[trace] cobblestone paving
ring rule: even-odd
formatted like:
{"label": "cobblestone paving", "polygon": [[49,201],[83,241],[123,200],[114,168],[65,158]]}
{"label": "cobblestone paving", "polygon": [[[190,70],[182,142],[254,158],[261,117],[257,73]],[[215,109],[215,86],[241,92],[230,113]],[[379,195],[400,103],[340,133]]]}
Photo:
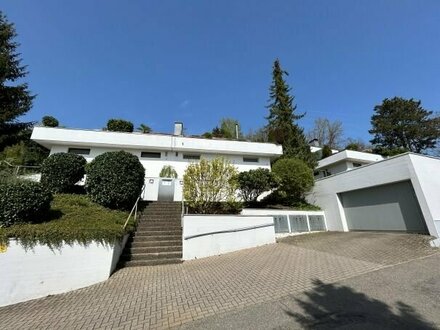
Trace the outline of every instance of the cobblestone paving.
{"label": "cobblestone paving", "polygon": [[[186,262],[176,265],[124,268],[117,272],[106,282],[68,293],[44,298],[0,308],[0,329],[152,329],[176,327],[190,321],[230,310],[280,298],[297,291],[301,291],[312,286],[312,282],[317,279],[327,283],[350,277],[381,268],[392,263],[396,263],[438,252],[436,249],[427,248],[423,241],[426,237],[415,235],[377,235],[364,234],[342,233],[335,234],[327,233],[285,239],[280,243],[209,258]],[[412,245],[411,256],[401,253],[403,246],[408,244]]]}

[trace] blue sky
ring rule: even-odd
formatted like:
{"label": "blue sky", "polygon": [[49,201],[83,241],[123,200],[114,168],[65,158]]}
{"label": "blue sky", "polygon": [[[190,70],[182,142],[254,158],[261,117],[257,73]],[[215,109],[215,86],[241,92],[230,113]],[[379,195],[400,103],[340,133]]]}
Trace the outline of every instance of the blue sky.
{"label": "blue sky", "polygon": [[61,1],[57,0],[2,0],[1,9],[16,26],[23,60],[30,72],[26,79],[32,91],[38,95],[27,119],[38,120],[45,114],[54,115],[65,127],[102,128],[110,117],[118,117],[149,125],[157,132],[171,132],[173,121],[183,121],[189,134],[195,134],[210,130],[223,117],[234,117],[240,121],[244,131],[264,125],[272,63],[278,56],[284,69],[290,73],[287,79],[292,89],[299,111],[308,113],[300,123],[307,131],[316,117],[343,121],[346,137],[369,139],[368,131],[374,106],[387,97],[398,96],[421,99],[424,107],[436,111],[440,109],[440,0],[326,1],[222,1],[194,0],[190,1],[94,0]]}

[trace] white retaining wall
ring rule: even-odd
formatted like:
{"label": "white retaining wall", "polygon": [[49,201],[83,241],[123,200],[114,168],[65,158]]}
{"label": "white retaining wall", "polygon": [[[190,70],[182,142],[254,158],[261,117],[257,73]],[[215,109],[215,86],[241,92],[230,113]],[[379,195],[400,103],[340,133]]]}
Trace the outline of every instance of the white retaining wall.
{"label": "white retaining wall", "polygon": [[50,295],[63,293],[95,284],[108,279],[116,266],[128,236],[125,236],[121,243],[103,245],[94,241],[86,246],[76,243],[71,246],[65,244],[59,249],[51,250],[47,245],[37,245],[32,249],[26,251],[16,240],[11,240],[5,253],[0,253],[0,307]]}
{"label": "white retaining wall", "polygon": [[183,260],[188,260],[201,258],[268,244],[275,243],[275,235],[273,218],[261,216],[219,215],[187,215],[183,217]]}

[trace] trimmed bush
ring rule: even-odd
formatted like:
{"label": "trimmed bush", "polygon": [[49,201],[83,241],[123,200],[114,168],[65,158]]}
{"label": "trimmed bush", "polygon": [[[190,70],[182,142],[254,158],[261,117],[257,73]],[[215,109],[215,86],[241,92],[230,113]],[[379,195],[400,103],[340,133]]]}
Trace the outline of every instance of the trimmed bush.
{"label": "trimmed bush", "polygon": [[43,161],[41,168],[41,183],[51,191],[51,192],[56,193],[71,192],[75,190],[75,184],[83,178],[85,174],[85,168],[86,162],[85,158],[79,155],[68,153],[57,153],[51,155]]}
{"label": "trimmed bush", "polygon": [[257,201],[258,196],[259,196],[264,192],[269,191],[277,187],[277,182],[274,174],[267,169],[260,168],[239,173],[237,177],[238,185],[239,183],[240,195],[246,203]]}
{"label": "trimmed bush", "polygon": [[107,129],[108,131],[125,132],[133,132],[134,128],[134,126],[132,122],[121,119],[109,119],[107,123]]}
{"label": "trimmed bush", "polygon": [[203,159],[198,163],[190,164],[187,168],[184,175],[184,185],[183,189],[184,197],[191,212],[203,214],[215,214],[233,212],[230,210],[240,210],[241,204],[236,201],[235,195],[237,187],[237,183],[236,178],[237,172],[236,168],[227,161],[222,158],[217,158],[210,161]]}
{"label": "trimmed bush", "polygon": [[279,187],[276,194],[283,198],[290,204],[296,203],[304,200],[305,193],[311,189],[314,183],[313,171],[304,161],[294,158],[283,158],[276,161],[272,168],[272,171],[275,175],[279,183]]}
{"label": "trimmed bush", "polygon": [[52,194],[39,183],[28,181],[18,181],[0,185],[0,227],[7,227],[19,223],[37,223],[43,221],[50,209],[50,203],[52,199]]}
{"label": "trimmed bush", "polygon": [[48,127],[57,127],[59,126],[59,122],[55,117],[51,116],[45,116],[42,118],[42,122],[43,126]]}
{"label": "trimmed bush", "polygon": [[101,205],[114,209],[130,209],[134,204],[141,192],[144,184],[145,176],[145,170],[137,157],[129,153],[122,151],[116,152],[107,152],[96,157],[87,167],[87,172],[86,189],[92,200]]}

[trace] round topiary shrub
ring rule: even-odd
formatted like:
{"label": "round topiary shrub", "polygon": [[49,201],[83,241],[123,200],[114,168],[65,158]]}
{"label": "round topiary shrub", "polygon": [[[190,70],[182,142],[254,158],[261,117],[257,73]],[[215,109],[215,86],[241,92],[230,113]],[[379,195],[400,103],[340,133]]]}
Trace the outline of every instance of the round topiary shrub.
{"label": "round topiary shrub", "polygon": [[51,116],[45,116],[42,118],[42,122],[43,126],[48,127],[57,127],[59,126],[59,122],[55,117]]}
{"label": "round topiary shrub", "polygon": [[83,178],[85,174],[85,168],[86,162],[85,158],[79,155],[68,153],[57,153],[51,155],[43,161],[41,168],[41,183],[51,191],[54,193],[60,193],[71,192],[75,189],[75,184]]}
{"label": "round topiary shrub", "polygon": [[36,223],[44,221],[50,209],[50,203],[52,200],[52,194],[39,183],[28,181],[18,181],[5,184],[0,184],[0,227],[7,227],[19,223]]}
{"label": "round topiary shrub", "polygon": [[133,132],[134,128],[134,124],[129,121],[128,121],[121,119],[109,119],[107,123],[107,129],[108,131],[125,132]]}
{"label": "round topiary shrub", "polygon": [[86,189],[92,200],[106,207],[117,209],[130,209],[133,205],[140,194],[144,184],[145,170],[137,157],[129,153],[122,151],[116,152],[107,152],[96,157],[87,167],[87,172]]}

